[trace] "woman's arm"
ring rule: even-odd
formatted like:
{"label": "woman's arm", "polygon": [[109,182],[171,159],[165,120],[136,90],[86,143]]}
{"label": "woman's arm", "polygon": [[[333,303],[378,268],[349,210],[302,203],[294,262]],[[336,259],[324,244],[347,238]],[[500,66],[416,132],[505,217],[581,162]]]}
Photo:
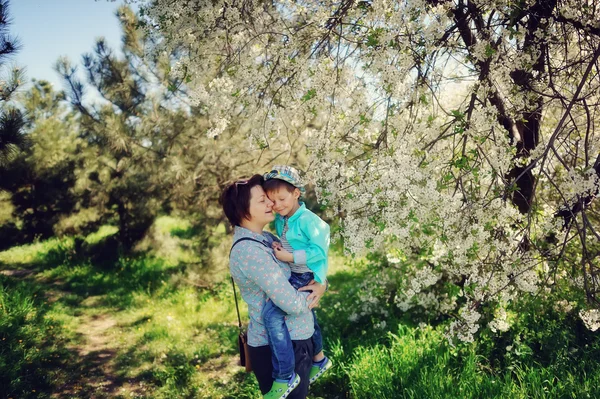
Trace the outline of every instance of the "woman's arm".
{"label": "woman's arm", "polygon": [[279,265],[268,251],[271,250],[258,244],[248,244],[239,244],[232,252],[232,258],[238,265],[240,271],[249,279],[259,286],[274,303],[287,314],[295,315],[310,311],[308,305],[305,295],[297,291],[292,287],[282,271]]}
{"label": "woman's arm", "polygon": [[309,308],[311,309],[318,306],[319,302],[321,298],[328,289],[328,284],[327,279],[323,285],[315,280],[313,280],[307,285],[299,288],[298,291],[311,291],[311,294],[306,298],[309,304]]}

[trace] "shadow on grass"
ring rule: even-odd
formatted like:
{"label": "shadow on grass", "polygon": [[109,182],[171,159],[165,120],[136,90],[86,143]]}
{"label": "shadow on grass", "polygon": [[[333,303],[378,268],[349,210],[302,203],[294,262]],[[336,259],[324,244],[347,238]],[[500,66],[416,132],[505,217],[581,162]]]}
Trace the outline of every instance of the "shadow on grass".
{"label": "shadow on grass", "polygon": [[[140,257],[120,259],[114,270],[105,270],[90,263],[86,263],[65,267],[56,268],[49,276],[49,282],[59,284],[62,290],[76,295],[79,299],[91,296],[103,296],[98,305],[113,308],[117,310],[129,308],[133,303],[136,293],[142,292],[153,295],[158,289],[169,290],[165,286],[171,275],[182,271],[184,267],[166,267],[162,260],[154,258]],[[67,303],[71,306],[78,306],[77,298],[73,298],[75,302]]]}
{"label": "shadow on grass", "polygon": [[64,297],[51,303],[46,296],[47,286],[37,281],[23,278],[21,274],[15,273],[9,277],[0,273],[0,398],[47,398],[51,396],[61,398],[83,397],[110,398],[115,397],[117,388],[124,382],[112,373],[110,363],[117,353],[111,349],[93,350],[82,353],[77,350],[77,343],[82,341],[82,334],[72,334],[58,319],[62,318],[52,308],[57,304],[65,303]]}
{"label": "shadow on grass", "polygon": [[63,301],[66,305],[74,307],[79,306],[78,301],[91,296],[103,296],[102,301],[97,305],[121,309],[125,309],[132,305],[134,294],[140,292],[151,294],[165,285],[171,275],[182,271],[185,266],[174,267],[168,266],[162,259],[150,257],[145,253],[138,253],[132,256],[122,256],[115,237],[111,235],[93,244],[88,244],[78,238],[72,243],[58,243],[46,252],[41,254],[33,265],[36,270],[41,272],[42,280],[46,284],[58,287],[69,294]]}
{"label": "shadow on grass", "polygon": [[66,376],[65,367],[69,362],[70,353],[67,347],[67,342],[63,337],[64,331],[60,322],[53,320],[50,314],[51,308],[44,296],[45,287],[41,284],[11,276],[0,275],[0,398],[43,398],[48,397],[57,381],[62,381]]}
{"label": "shadow on grass", "polygon": [[125,379],[121,378],[113,372],[110,362],[116,355],[116,351],[112,349],[104,349],[102,350],[92,351],[83,356],[80,356],[72,362],[68,362],[65,366],[65,373],[66,377],[63,383],[55,387],[53,396],[60,398],[71,398],[75,397],[90,398],[112,398],[116,396]]}
{"label": "shadow on grass", "polygon": [[[186,389],[190,384],[192,377],[197,371],[195,365],[199,363],[193,357],[191,358],[181,351],[171,348],[163,356],[158,356],[143,348],[143,345],[135,345],[130,347],[125,351],[121,351],[115,359],[115,370],[118,370],[119,378],[137,381],[143,381],[158,388],[163,387],[168,387],[180,392]],[[131,375],[132,370],[138,370]]]}
{"label": "shadow on grass", "polygon": [[65,238],[61,239],[55,238],[44,241],[11,248],[1,253],[0,269],[18,269],[23,268],[35,270],[39,272],[57,267],[61,265],[68,266],[88,261],[95,264],[99,268],[112,269],[122,253],[115,235],[109,235],[93,243],[88,243],[81,237]]}
{"label": "shadow on grass", "polygon": [[184,239],[192,239],[200,236],[206,233],[206,227],[200,224],[196,224],[186,228],[176,227],[171,230],[170,234],[172,236]]}
{"label": "shadow on grass", "polygon": [[[154,344],[163,347],[172,340],[168,327],[161,325],[152,326],[133,344],[129,348],[118,355],[115,362],[115,370],[140,370],[139,374],[131,376],[136,379],[148,381],[157,386],[163,386],[170,384],[180,388],[188,384],[192,374],[203,368],[212,360],[218,359],[224,356],[229,357],[237,354],[237,340],[238,328],[234,325],[225,325],[221,323],[210,323],[201,327],[203,334],[209,333],[208,342],[202,342],[197,344],[192,352],[187,352],[174,345],[167,345],[168,349],[163,353],[158,353],[152,349]],[[128,325],[131,329],[146,323],[147,317],[141,317]],[[211,366],[211,371],[217,371],[227,366],[224,364]],[[184,346],[189,347],[190,342]]]}
{"label": "shadow on grass", "polygon": [[118,358],[116,351],[104,348],[81,353],[79,343],[85,340],[81,333],[74,334],[59,321],[67,315],[81,312],[84,300],[91,296],[99,296],[92,306],[98,308],[107,307],[113,311],[130,307],[137,293],[153,294],[161,288],[161,295],[167,295],[169,291],[166,284],[172,274],[180,272],[181,267],[170,267],[161,260],[147,257],[143,254],[129,258],[102,257],[101,252],[107,249],[100,244],[98,252],[78,248],[68,243],[53,243],[50,249],[44,248],[30,265],[2,262],[0,274],[0,398],[26,398],[69,397],[115,397],[117,388],[123,385],[124,379],[116,372],[112,363]]}

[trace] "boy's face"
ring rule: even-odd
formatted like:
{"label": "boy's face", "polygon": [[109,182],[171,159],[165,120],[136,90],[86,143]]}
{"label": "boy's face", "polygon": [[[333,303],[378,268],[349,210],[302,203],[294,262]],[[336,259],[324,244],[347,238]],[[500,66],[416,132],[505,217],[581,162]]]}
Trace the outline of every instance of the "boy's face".
{"label": "boy's face", "polygon": [[298,200],[300,196],[300,191],[296,187],[293,192],[289,192],[286,188],[280,188],[277,190],[269,191],[267,194],[269,198],[273,203],[273,210],[280,215],[284,217],[288,216],[294,213],[298,209],[299,205]]}

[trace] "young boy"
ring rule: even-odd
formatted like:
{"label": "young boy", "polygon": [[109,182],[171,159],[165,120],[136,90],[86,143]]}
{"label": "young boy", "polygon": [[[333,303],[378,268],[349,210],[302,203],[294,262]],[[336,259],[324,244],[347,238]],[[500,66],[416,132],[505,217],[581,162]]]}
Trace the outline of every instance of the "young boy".
{"label": "young boy", "polygon": [[[309,284],[313,280],[326,285],[327,260],[330,228],[322,219],[306,208],[300,198],[305,191],[297,170],[289,166],[274,166],[272,171],[264,175],[265,182],[263,187],[269,198],[273,203],[273,209],[276,213],[275,225],[277,235],[281,238],[281,243],[274,243],[275,256],[281,261],[288,262],[292,272],[289,282],[296,289]],[[288,394],[284,388],[294,379],[298,378],[294,373],[294,353],[288,330],[285,324],[285,313],[268,300],[262,314],[267,332],[272,353],[274,383],[272,389],[264,398],[285,398]],[[309,376],[311,384],[333,365],[331,360],[324,356],[322,348],[322,338],[314,310],[313,311],[315,332],[312,338],[314,350],[313,364]]]}

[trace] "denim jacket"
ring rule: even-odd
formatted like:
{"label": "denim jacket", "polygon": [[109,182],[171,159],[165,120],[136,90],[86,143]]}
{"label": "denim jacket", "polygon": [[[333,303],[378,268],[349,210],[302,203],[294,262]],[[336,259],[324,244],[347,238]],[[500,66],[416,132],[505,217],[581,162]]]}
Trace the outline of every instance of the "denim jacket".
{"label": "denim jacket", "polygon": [[[323,284],[325,283],[328,265],[328,252],[330,241],[330,228],[328,224],[307,208],[303,202],[300,207],[292,216],[288,218],[288,230],[286,234],[287,240],[294,250],[293,253],[294,263],[301,264],[305,264],[315,275],[315,280]],[[279,215],[276,215],[275,226],[277,234],[281,237],[284,227],[285,219]]]}

